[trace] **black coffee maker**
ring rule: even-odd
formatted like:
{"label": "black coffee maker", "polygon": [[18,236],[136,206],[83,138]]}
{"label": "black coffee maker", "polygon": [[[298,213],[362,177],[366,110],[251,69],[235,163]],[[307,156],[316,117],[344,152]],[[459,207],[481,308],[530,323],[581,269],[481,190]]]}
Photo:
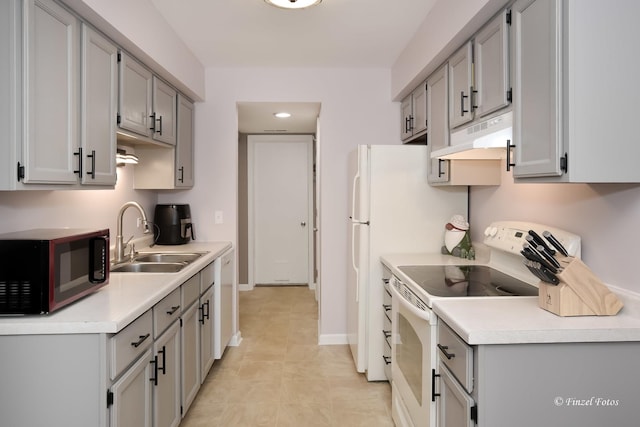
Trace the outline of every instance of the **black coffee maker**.
{"label": "black coffee maker", "polygon": [[190,208],[189,204],[157,204],[155,208],[154,219],[154,243],[161,245],[178,245],[188,243],[191,239],[195,240],[195,231],[191,221]]}

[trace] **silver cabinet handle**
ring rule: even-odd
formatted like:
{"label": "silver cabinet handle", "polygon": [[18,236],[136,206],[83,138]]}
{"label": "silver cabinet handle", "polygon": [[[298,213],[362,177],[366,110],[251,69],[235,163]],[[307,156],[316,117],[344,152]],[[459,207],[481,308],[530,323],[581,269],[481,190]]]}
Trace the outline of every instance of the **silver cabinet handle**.
{"label": "silver cabinet handle", "polygon": [[305,223],[304,221],[299,224],[303,227],[307,226],[306,225],[306,221]]}

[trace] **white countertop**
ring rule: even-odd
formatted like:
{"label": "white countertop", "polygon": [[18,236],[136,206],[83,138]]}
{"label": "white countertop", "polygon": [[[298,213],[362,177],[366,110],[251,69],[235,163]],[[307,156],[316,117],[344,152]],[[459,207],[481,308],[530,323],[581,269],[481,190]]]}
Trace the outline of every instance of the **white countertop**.
{"label": "white countertop", "polygon": [[140,249],[140,252],[209,252],[176,273],[110,273],[108,284],[96,292],[49,315],[5,317],[0,317],[0,335],[49,334],[104,333],[116,333],[122,329],[222,254],[232,246],[230,242],[191,242],[184,245],[169,246],[157,245],[152,248]]}
{"label": "white countertop", "polygon": [[[640,300],[637,295],[621,289],[608,286],[622,301],[624,306],[616,316],[592,316],[560,317],[539,307],[537,297],[503,297],[431,298],[431,306],[435,314],[468,343],[472,345],[491,344],[582,342],[640,341]],[[448,265],[469,263],[469,261],[440,254],[396,254],[383,256],[382,261],[404,282],[409,279],[396,268],[402,265],[432,265],[441,264]]]}

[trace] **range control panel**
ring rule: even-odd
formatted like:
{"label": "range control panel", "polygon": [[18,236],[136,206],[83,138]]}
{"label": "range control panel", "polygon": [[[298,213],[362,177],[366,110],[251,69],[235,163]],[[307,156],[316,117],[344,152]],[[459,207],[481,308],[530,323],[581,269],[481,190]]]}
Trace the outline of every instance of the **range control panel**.
{"label": "range control panel", "polygon": [[581,240],[580,236],[574,234],[554,227],[528,222],[508,221],[497,221],[490,224],[484,231],[484,244],[493,248],[516,255],[520,255],[524,243],[528,243],[527,238],[532,230],[540,236],[548,235],[548,232],[559,241],[566,249],[570,256],[580,258],[581,254]]}

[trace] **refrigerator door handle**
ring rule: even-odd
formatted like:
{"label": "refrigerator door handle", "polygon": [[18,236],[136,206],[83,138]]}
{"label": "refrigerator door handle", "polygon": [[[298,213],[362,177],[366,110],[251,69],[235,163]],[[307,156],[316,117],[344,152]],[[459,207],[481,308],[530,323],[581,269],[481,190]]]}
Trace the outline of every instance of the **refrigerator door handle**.
{"label": "refrigerator door handle", "polygon": [[351,259],[353,268],[355,272],[355,282],[356,288],[355,292],[356,298],[356,302],[359,302],[359,269],[356,264],[355,257],[355,248],[356,244],[355,237],[355,232],[356,228],[360,224],[354,223],[352,225],[352,229],[351,233],[352,237],[351,254]]}
{"label": "refrigerator door handle", "polygon": [[356,218],[354,218],[355,212],[356,196],[356,192],[355,192],[357,184],[360,178],[359,172],[355,174],[355,175],[352,182],[352,193],[351,191],[352,197],[351,215],[350,217],[352,220],[357,222],[359,220]]}

